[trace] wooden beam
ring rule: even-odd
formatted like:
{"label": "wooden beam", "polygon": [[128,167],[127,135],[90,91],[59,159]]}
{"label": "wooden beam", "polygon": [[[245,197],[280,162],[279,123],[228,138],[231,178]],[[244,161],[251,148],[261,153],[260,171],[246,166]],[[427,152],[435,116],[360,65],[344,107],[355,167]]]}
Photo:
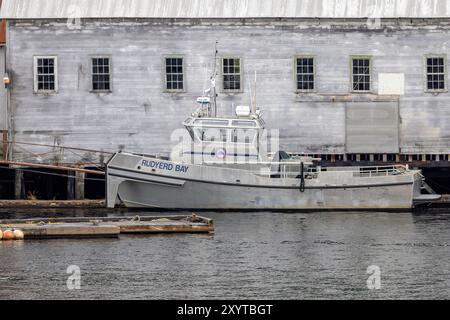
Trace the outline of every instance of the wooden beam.
{"label": "wooden beam", "polygon": [[27,142],[7,141],[8,144],[18,144],[27,145],[38,146],[54,148],[63,149],[74,150],[90,152],[95,153],[110,154],[114,154],[114,152],[109,151],[105,151],[93,149],[80,148],[76,147],[72,147],[53,145],[47,144],[33,143]]}
{"label": "wooden beam", "polygon": [[41,164],[31,163],[12,161],[0,160],[0,164],[15,165],[15,166],[28,167],[41,168],[58,170],[67,171],[81,172],[86,173],[100,175],[105,175],[105,172],[97,170],[92,170],[80,168],[71,167],[54,165]]}

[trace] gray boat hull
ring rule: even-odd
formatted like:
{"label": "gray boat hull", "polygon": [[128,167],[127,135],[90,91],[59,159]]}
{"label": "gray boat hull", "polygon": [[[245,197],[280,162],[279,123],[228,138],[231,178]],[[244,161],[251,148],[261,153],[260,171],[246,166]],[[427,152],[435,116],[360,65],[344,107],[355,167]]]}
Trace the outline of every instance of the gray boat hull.
{"label": "gray boat hull", "polygon": [[338,171],[325,172],[314,179],[306,179],[304,192],[299,191],[299,179],[274,179],[235,169],[204,166],[179,164],[169,161],[130,154],[118,153],[107,164],[107,206],[112,207],[120,201],[127,207],[141,207],[191,209],[278,210],[378,209],[411,209],[414,205],[414,200],[421,197],[420,191],[422,178],[419,171],[409,170],[400,174],[377,176],[360,176],[357,171],[344,172]]}

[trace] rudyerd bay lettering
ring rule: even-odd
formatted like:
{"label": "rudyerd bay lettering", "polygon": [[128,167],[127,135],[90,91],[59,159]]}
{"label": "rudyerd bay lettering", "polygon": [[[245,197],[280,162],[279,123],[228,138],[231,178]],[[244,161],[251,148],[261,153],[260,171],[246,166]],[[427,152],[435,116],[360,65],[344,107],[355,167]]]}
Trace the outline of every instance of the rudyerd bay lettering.
{"label": "rudyerd bay lettering", "polygon": [[190,166],[178,164],[174,165],[175,164],[165,162],[150,160],[142,160],[141,166],[143,166],[156,169],[166,170],[171,171],[182,172],[186,173],[188,171],[189,167]]}

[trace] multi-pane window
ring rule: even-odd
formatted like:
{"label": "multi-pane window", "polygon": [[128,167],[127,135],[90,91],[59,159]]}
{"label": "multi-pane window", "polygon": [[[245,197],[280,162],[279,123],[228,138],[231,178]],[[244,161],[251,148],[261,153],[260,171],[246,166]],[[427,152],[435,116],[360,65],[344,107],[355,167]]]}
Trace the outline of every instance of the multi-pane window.
{"label": "multi-pane window", "polygon": [[92,91],[111,91],[111,74],[110,57],[93,57],[92,60]]}
{"label": "multi-pane window", "polygon": [[168,91],[184,91],[184,74],[183,57],[165,57],[165,67],[166,89]]}
{"label": "multi-pane window", "polygon": [[371,59],[364,57],[352,57],[351,64],[352,75],[351,79],[352,81],[352,91],[359,91],[366,92],[371,90]]}
{"label": "multi-pane window", "polygon": [[296,87],[298,91],[314,91],[315,87],[315,82],[314,84],[315,79],[314,72],[315,74],[314,65],[314,57],[295,57],[296,77]]}
{"label": "multi-pane window", "polygon": [[34,58],[34,92],[57,92],[57,58],[54,56],[39,56]]}
{"label": "multi-pane window", "polygon": [[426,59],[426,85],[427,91],[446,91],[446,86],[445,76],[446,74],[445,57],[441,56],[427,56]]}
{"label": "multi-pane window", "polygon": [[223,71],[222,69],[223,77],[223,91],[241,91],[241,60],[238,58],[223,58],[222,63]]}

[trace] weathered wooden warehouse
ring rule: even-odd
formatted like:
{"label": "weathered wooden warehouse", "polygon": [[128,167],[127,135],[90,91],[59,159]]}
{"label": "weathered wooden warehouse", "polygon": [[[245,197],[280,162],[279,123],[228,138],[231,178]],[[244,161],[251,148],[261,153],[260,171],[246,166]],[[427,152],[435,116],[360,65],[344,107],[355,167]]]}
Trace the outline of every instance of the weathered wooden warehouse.
{"label": "weathered wooden warehouse", "polygon": [[[250,104],[249,81],[257,74],[257,99],[269,127],[280,129],[280,146],[288,151],[327,155],[341,159],[412,159],[447,160],[450,152],[450,102],[447,58],[450,52],[450,0],[121,0],[3,0],[1,17],[7,20],[6,41],[6,99],[0,99],[1,129],[7,131],[9,141],[112,151],[123,150],[151,153],[169,152],[172,145],[171,134],[196,107],[195,100],[207,86],[214,63],[220,72],[217,80],[219,114],[230,114],[233,105]],[[39,162],[100,162],[102,157],[88,151],[70,152],[49,152],[40,146],[14,144],[8,151],[11,159]],[[217,40],[218,57],[214,62],[214,48]]]}

